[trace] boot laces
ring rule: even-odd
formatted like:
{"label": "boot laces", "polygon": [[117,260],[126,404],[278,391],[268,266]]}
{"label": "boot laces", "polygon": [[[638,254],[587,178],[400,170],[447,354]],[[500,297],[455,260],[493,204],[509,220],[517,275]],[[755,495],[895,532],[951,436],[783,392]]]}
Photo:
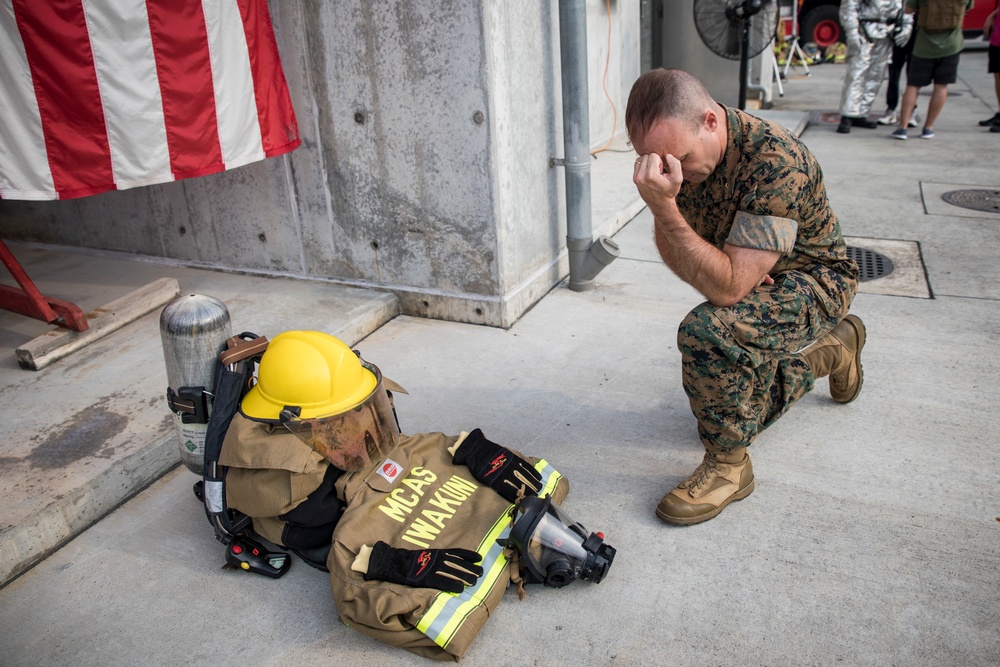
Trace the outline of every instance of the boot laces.
{"label": "boot laces", "polygon": [[720,471],[720,463],[713,452],[706,452],[705,456],[702,462],[687,480],[679,486],[691,490],[698,490]]}

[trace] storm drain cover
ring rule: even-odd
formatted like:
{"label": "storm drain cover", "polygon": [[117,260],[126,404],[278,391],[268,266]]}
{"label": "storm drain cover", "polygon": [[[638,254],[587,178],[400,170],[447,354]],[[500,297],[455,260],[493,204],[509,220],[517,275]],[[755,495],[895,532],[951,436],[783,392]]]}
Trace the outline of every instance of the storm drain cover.
{"label": "storm drain cover", "polygon": [[1000,190],[970,189],[968,190],[957,190],[946,192],[942,195],[942,199],[946,202],[953,205],[965,208],[979,211],[1000,213]]}
{"label": "storm drain cover", "polygon": [[887,275],[892,272],[894,267],[892,261],[886,256],[877,252],[864,248],[851,246],[847,246],[847,251],[848,257],[856,262],[860,270],[860,275],[859,280],[863,282],[880,278]]}

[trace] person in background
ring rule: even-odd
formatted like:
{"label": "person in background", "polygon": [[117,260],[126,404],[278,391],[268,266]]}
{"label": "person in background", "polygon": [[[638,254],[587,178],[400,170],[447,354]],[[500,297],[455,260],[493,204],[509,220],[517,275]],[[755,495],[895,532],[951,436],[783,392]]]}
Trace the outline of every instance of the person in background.
{"label": "person in background", "polygon": [[[891,60],[888,66],[886,98],[887,111],[876,121],[881,125],[897,125],[898,121],[897,109],[900,99],[900,91],[901,75],[905,70],[910,58],[916,36],[916,31],[911,29],[908,40],[902,45],[898,44],[894,38],[893,50]],[[919,117],[915,113],[910,116],[908,127],[916,127],[919,123]]]}
{"label": "person in background", "polygon": [[895,45],[899,46],[907,43],[912,27],[912,17],[903,12],[903,0],[842,0],[840,7],[840,20],[844,30],[847,47],[847,71],[844,79],[840,109],[841,119],[837,133],[849,133],[852,127],[875,128],[879,125],[867,118],[882,82]]}
{"label": "person in background", "polygon": [[975,0],[907,0],[905,11],[909,14],[918,13],[916,40],[907,69],[907,86],[903,98],[898,127],[890,136],[903,141],[908,138],[908,123],[915,106],[919,89],[933,83],[933,89],[921,135],[921,139],[932,139],[935,135],[933,127],[945,104],[948,85],[956,82],[960,53],[964,47],[962,25],[966,11],[973,6]]}
{"label": "person in background", "polygon": [[[1000,31],[996,27],[996,20],[1000,4],[1000,0],[998,0],[998,7],[986,19],[984,25],[984,36],[989,40],[988,61],[988,72],[993,74],[998,107],[1000,109]],[[979,126],[988,127],[991,133],[1000,133],[1000,110],[990,118],[979,122]]]}

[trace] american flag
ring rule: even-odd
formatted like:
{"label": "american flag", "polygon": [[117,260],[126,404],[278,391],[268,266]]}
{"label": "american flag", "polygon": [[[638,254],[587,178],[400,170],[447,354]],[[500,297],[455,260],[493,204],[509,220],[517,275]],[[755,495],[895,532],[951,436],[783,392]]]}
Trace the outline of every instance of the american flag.
{"label": "american flag", "polygon": [[0,0],[0,198],[31,200],[67,199],[214,173],[289,152],[301,142],[271,23],[266,0]]}

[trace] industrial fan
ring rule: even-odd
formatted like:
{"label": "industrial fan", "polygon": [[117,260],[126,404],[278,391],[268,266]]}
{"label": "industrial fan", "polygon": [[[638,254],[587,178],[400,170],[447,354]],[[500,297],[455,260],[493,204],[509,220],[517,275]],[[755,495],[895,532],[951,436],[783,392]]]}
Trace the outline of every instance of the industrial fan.
{"label": "industrial fan", "polygon": [[695,26],[699,35],[707,47],[716,54],[730,60],[740,59],[739,109],[745,109],[749,60],[766,49],[774,37],[777,18],[776,4],[774,0],[695,0],[693,10]]}

